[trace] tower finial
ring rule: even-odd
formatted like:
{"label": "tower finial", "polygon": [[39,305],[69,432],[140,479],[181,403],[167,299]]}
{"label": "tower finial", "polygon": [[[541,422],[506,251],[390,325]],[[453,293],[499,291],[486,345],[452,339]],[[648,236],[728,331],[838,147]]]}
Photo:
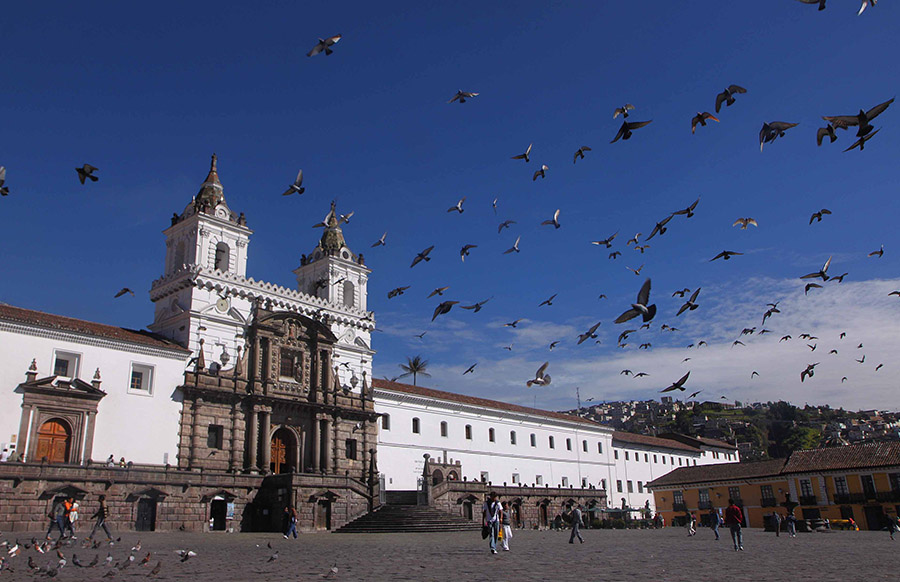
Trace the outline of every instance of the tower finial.
{"label": "tower finial", "polygon": [[217,172],[217,156],[215,152],[212,154],[211,161],[211,172]]}

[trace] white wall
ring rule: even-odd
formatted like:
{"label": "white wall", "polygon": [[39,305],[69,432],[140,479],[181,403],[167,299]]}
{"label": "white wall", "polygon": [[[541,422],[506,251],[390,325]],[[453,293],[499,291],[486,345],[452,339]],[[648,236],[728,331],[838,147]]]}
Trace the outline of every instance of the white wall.
{"label": "white wall", "polygon": [[[655,511],[655,503],[652,493],[646,489],[645,484],[681,466],[700,464],[701,454],[692,452],[627,443],[616,441],[614,447],[613,471],[608,489],[608,504],[613,507],[621,507],[621,499],[625,498],[627,506],[637,508],[643,507],[649,501],[651,510]],[[621,481],[622,491],[618,491],[618,481]],[[631,481],[632,493],[628,489],[628,481]]]}
{"label": "white wall", "polygon": [[[93,445],[93,461],[104,461],[110,454],[138,463],[163,464],[167,453],[169,464],[176,465],[176,459],[181,405],[180,396],[174,389],[183,383],[183,374],[189,354],[157,349],[70,333],[31,328],[47,337],[11,331],[8,324],[0,327],[0,444],[10,443],[19,430],[23,395],[14,391],[17,385],[27,380],[25,374],[33,359],[37,360],[38,379],[53,375],[54,353],[58,350],[80,354],[78,377],[89,384],[96,369],[100,369],[102,380],[101,389],[108,394],[99,402]],[[132,362],[153,366],[152,394],[148,395],[129,391]],[[23,446],[24,435],[16,440]]]}

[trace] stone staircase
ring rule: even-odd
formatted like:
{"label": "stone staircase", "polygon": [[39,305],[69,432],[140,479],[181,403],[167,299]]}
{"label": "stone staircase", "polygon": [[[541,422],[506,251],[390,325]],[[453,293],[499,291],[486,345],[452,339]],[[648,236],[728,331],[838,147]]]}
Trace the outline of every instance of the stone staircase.
{"label": "stone staircase", "polygon": [[337,529],[334,533],[408,533],[431,532],[477,531],[481,529],[481,524],[458,516],[454,516],[427,506],[386,504],[374,511],[359,518]]}

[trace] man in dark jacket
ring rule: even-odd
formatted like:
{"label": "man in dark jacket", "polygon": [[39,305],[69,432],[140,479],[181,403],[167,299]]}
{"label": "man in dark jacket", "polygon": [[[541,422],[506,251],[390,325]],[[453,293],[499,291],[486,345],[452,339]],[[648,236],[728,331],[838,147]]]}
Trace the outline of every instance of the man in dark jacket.
{"label": "man in dark jacket", "polygon": [[730,529],[735,551],[743,551],[742,538],[742,527],[743,517],[741,509],[735,503],[733,499],[728,500],[729,505],[724,512],[725,523]]}
{"label": "man in dark jacket", "polygon": [[99,527],[103,529],[107,536],[107,541],[111,541],[112,537],[111,533],[105,522],[109,515],[109,511],[106,502],[106,495],[99,495],[99,507],[92,517],[96,520],[88,540],[92,540]]}
{"label": "man in dark jacket", "polygon": [[50,524],[46,536],[47,541],[51,539],[51,532],[54,528],[58,529],[60,535],[60,539],[64,538],[65,532],[66,508],[65,507],[64,500],[58,498],[54,503],[48,517],[50,518]]}

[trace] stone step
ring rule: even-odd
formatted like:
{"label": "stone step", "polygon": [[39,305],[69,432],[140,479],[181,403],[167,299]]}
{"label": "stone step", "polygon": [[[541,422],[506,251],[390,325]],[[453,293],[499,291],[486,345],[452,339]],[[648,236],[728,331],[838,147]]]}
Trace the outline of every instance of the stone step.
{"label": "stone step", "polygon": [[471,531],[480,529],[480,524],[429,507],[409,506],[389,506],[384,506],[369,514],[362,516],[338,529],[335,533],[369,533]]}

